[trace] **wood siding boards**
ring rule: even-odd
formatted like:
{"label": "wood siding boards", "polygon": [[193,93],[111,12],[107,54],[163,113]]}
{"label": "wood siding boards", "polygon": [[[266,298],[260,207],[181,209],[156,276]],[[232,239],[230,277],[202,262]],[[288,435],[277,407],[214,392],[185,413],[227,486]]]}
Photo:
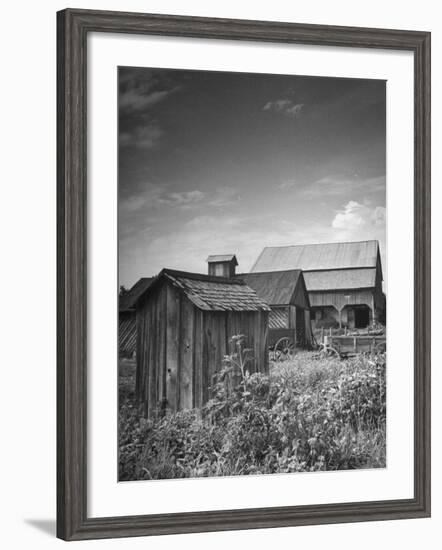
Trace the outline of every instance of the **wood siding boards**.
{"label": "wood siding boards", "polygon": [[166,382],[166,391],[167,407],[174,412],[178,409],[178,394],[177,389],[178,383],[179,361],[179,330],[180,308],[180,296],[178,292],[172,285],[167,284],[167,305],[166,318],[167,322],[166,331],[166,367],[167,371]]}
{"label": "wood siding boards", "polygon": [[193,374],[194,330],[195,308],[186,297],[181,297],[181,311],[179,327],[181,336],[179,352],[181,364],[179,379],[179,405],[180,409],[189,409],[193,407]]}
{"label": "wood siding boards", "polygon": [[322,307],[331,306],[335,307],[338,311],[347,305],[359,305],[364,304],[372,308],[372,302],[373,290],[369,289],[367,290],[355,291],[351,292],[347,291],[327,292],[310,292],[310,299],[311,307]]}

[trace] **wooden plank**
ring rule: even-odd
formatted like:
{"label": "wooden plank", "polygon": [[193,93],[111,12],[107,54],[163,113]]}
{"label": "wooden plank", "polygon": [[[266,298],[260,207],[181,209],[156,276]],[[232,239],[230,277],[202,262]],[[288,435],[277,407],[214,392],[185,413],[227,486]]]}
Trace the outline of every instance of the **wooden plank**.
{"label": "wooden plank", "polygon": [[193,353],[194,343],[193,339],[195,316],[195,307],[187,298],[183,297],[181,303],[180,328],[181,333],[179,354],[180,358],[179,387],[179,409],[191,409],[193,404]]}
{"label": "wooden plank", "polygon": [[267,312],[263,312],[263,342],[262,346],[263,346],[262,352],[264,355],[264,372],[267,373],[269,372],[269,351],[268,353],[269,346],[268,342],[269,338],[269,325],[268,321],[269,313]]}
{"label": "wooden plank", "polygon": [[194,377],[193,382],[194,389],[193,394],[193,406],[199,408],[203,405],[203,394],[202,390],[203,380],[203,328],[202,324],[203,322],[203,311],[195,309],[194,338],[193,336],[194,343],[194,366],[193,373]]}
{"label": "wooden plank", "polygon": [[202,353],[202,388],[201,388],[203,403],[205,403],[210,399],[211,395],[209,390],[210,382],[209,368],[210,358],[210,342],[208,330],[209,316],[208,312],[202,312],[202,346],[203,344]]}
{"label": "wooden plank", "polygon": [[158,309],[159,313],[159,357],[158,368],[159,372],[158,379],[158,400],[163,411],[167,403],[167,398],[166,387],[167,383],[166,378],[167,373],[166,362],[166,352],[167,330],[167,286],[165,285],[161,288],[159,307]]}
{"label": "wooden plank", "polygon": [[166,315],[167,319],[166,338],[166,392],[167,408],[174,412],[178,409],[178,391],[177,391],[179,363],[179,334],[178,334],[180,310],[180,297],[177,290],[168,283],[166,293]]}
{"label": "wooden plank", "polygon": [[152,295],[149,302],[150,306],[148,308],[148,331],[147,340],[149,344],[148,349],[148,354],[147,358],[148,364],[147,393],[148,398],[147,403],[148,417],[152,417],[154,414],[156,406],[156,390],[155,383],[156,377],[155,373],[156,365],[156,358],[155,354],[156,350],[157,334],[157,328],[155,312],[157,296]]}

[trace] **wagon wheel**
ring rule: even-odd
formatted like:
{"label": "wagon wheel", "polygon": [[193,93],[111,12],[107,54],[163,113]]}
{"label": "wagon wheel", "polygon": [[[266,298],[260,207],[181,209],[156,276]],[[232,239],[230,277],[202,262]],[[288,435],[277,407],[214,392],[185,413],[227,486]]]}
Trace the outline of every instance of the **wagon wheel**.
{"label": "wagon wheel", "polygon": [[290,338],[286,337],[281,337],[276,343],[274,347],[274,357],[276,361],[283,361],[289,359],[293,357],[295,353],[295,348],[294,344]]}
{"label": "wagon wheel", "polygon": [[319,346],[319,357],[321,358],[325,358],[333,356],[340,358],[340,353],[333,347],[329,345],[325,345],[324,343],[320,343]]}
{"label": "wagon wheel", "polygon": [[375,353],[382,353],[386,352],[386,343],[385,341],[383,342],[379,342],[379,343],[375,345],[374,349]]}

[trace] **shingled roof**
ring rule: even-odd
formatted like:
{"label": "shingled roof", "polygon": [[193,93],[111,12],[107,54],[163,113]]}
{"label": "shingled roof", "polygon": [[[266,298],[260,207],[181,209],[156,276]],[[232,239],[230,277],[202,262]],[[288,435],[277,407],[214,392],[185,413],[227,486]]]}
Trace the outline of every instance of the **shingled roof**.
{"label": "shingled roof", "polygon": [[268,247],[264,248],[250,272],[261,272],[278,271],[292,269],[300,269],[305,271],[376,267],[379,251],[378,240],[369,241],[313,244],[275,247]]}
{"label": "shingled roof", "polygon": [[281,305],[287,305],[291,304],[296,305],[293,301],[296,288],[298,284],[299,280],[302,276],[301,270],[288,270],[284,271],[278,271],[254,273],[237,274],[237,278],[244,280],[249,286],[255,290],[259,297],[272,306]]}
{"label": "shingled roof", "polygon": [[153,292],[155,288],[162,280],[166,279],[172,283],[175,287],[180,289],[195,306],[202,310],[213,311],[269,311],[270,309],[268,305],[265,301],[258,297],[257,293],[253,290],[243,281],[239,279],[227,278],[185,272],[167,269],[163,269],[150,287],[139,297],[139,301],[150,293],[148,292]]}
{"label": "shingled roof", "polygon": [[135,308],[135,304],[137,300],[151,284],[154,279],[153,276],[149,278],[140,278],[131,288],[127,293],[119,297],[119,312],[124,312],[133,311]]}

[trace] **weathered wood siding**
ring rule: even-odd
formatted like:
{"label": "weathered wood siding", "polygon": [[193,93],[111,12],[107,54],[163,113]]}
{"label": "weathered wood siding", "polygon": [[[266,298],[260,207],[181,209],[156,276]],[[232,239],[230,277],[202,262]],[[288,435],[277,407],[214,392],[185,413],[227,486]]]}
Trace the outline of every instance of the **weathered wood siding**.
{"label": "weathered wood siding", "polygon": [[373,304],[373,289],[367,289],[365,290],[347,290],[323,292],[309,292],[310,303],[312,307],[317,307],[334,306],[338,311],[347,305],[358,305],[365,304],[371,308]]}
{"label": "weathered wood siding", "polygon": [[165,409],[173,411],[203,406],[208,400],[215,373],[222,368],[223,357],[230,352],[229,340],[234,335],[243,334],[246,339],[246,347],[253,350],[253,362],[249,367],[251,372],[268,372],[268,311],[241,312],[243,311],[201,311],[183,294],[167,281],[151,293],[145,301],[137,310],[137,359],[136,394],[139,400],[144,403],[147,415],[152,416]]}

